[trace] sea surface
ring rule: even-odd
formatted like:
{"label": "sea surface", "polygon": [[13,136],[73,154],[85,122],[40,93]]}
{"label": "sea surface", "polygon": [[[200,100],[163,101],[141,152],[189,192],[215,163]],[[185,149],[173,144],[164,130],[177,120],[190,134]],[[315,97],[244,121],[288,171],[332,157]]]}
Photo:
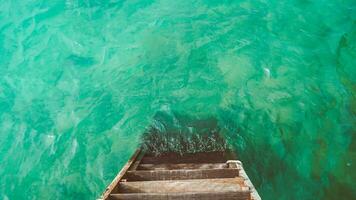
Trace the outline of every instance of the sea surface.
{"label": "sea surface", "polygon": [[356,199],[356,0],[180,0],[0,0],[0,199],[9,200],[63,200],[96,199],[138,146],[141,134],[151,125],[159,126],[162,119],[153,117],[159,113],[175,119],[176,115],[199,119],[216,118],[223,135],[239,156],[262,198],[267,200]]}

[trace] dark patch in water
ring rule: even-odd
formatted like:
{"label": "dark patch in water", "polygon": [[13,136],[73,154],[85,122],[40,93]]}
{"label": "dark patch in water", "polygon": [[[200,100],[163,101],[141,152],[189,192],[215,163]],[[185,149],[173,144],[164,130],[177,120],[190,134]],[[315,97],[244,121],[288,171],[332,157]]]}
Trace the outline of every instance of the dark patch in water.
{"label": "dark patch in water", "polygon": [[168,113],[158,112],[154,117],[154,122],[142,136],[142,145],[146,152],[148,152],[157,155],[168,152],[175,152],[180,154],[217,151],[224,151],[228,149],[228,145],[225,140],[223,135],[220,133],[217,121],[215,118],[196,119],[189,116],[182,115],[175,113]]}
{"label": "dark patch in water", "polygon": [[94,58],[92,57],[78,56],[80,55],[71,54],[73,55],[68,56],[67,59],[73,64],[77,66],[85,67],[89,67],[95,64],[96,63]]}

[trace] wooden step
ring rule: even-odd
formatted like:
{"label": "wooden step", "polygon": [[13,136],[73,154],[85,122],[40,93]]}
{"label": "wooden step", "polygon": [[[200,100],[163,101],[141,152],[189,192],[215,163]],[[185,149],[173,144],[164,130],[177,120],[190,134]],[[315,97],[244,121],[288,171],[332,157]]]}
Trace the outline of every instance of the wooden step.
{"label": "wooden step", "polygon": [[127,179],[129,181],[145,181],[166,180],[177,180],[198,179],[202,179],[225,178],[233,178],[239,176],[239,169],[225,168],[223,169],[200,169],[178,170],[156,170],[128,171],[123,179]]}
{"label": "wooden step", "polygon": [[215,169],[228,168],[228,165],[225,163],[182,163],[178,164],[142,164],[138,165],[137,170],[166,170],[185,169]]}
{"label": "wooden step", "polygon": [[110,200],[250,200],[250,192],[248,191],[238,191],[236,192],[209,192],[187,193],[141,193],[119,194],[111,194],[110,196]]}
{"label": "wooden step", "polygon": [[204,179],[186,180],[164,181],[152,181],[130,182],[121,182],[118,186],[118,191],[114,193],[176,193],[193,192],[191,193],[198,192],[229,192],[248,191],[249,188],[243,186],[244,182],[244,179],[240,177],[235,178],[213,179]]}
{"label": "wooden step", "polygon": [[166,153],[159,156],[151,156],[147,155],[141,159],[141,164],[163,164],[168,163],[172,164],[185,163],[207,163],[205,162],[214,163],[223,163],[230,159],[233,155],[228,152],[205,152],[203,153],[194,153],[181,155],[177,153]]}
{"label": "wooden step", "polygon": [[154,155],[138,149],[107,188],[101,197],[101,200],[199,200],[261,200],[257,192],[245,172],[240,161],[236,160],[236,156],[229,151],[221,152],[210,152],[187,154],[182,155],[172,152],[168,152],[156,157]]}

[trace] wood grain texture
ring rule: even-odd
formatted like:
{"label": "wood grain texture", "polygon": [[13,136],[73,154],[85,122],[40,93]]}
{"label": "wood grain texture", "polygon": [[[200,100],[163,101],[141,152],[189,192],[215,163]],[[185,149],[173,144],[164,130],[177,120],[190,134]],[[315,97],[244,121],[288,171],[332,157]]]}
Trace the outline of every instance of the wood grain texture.
{"label": "wood grain texture", "polygon": [[189,193],[148,193],[150,194],[145,193],[141,193],[121,194],[112,194],[111,196],[111,200],[249,200],[250,198],[250,193],[245,191],[241,191],[243,192],[211,192]]}
{"label": "wood grain texture", "polygon": [[228,165],[225,163],[185,163],[171,164],[167,163],[169,164],[140,164],[137,168],[136,170],[167,170],[186,169],[215,169],[228,168]]}
{"label": "wood grain texture", "polygon": [[165,180],[178,180],[197,179],[201,179],[224,178],[233,178],[239,176],[239,169],[234,169],[225,168],[223,169],[196,169],[164,170],[156,170],[134,171],[128,171],[124,178],[130,181],[144,181]]}
{"label": "wood grain texture", "polygon": [[247,187],[240,187],[243,185],[244,179],[240,178],[220,178],[218,179],[205,179],[185,180],[163,181],[146,181],[128,182],[124,182],[120,183],[118,189],[118,193],[177,193],[182,192],[180,193],[189,192],[230,192],[243,191],[247,191],[250,189]]}

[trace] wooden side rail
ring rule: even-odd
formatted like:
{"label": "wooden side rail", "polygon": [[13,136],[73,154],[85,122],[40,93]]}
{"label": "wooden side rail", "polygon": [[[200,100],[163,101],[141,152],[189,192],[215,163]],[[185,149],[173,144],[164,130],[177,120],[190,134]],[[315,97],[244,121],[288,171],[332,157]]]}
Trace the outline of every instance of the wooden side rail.
{"label": "wooden side rail", "polygon": [[257,192],[254,186],[250,180],[247,174],[244,169],[241,161],[237,160],[229,160],[226,162],[229,167],[237,168],[240,169],[239,174],[245,181],[245,185],[246,185],[250,188],[251,192],[251,199],[254,200],[261,200],[261,198]]}
{"label": "wooden side rail", "polygon": [[131,166],[136,160],[136,159],[139,155],[141,153],[141,149],[137,149],[133,155],[129,160],[124,166],[118,174],[111,183],[106,189],[100,199],[103,200],[109,200],[111,192],[115,192],[115,191],[118,186],[120,181],[126,173]]}

